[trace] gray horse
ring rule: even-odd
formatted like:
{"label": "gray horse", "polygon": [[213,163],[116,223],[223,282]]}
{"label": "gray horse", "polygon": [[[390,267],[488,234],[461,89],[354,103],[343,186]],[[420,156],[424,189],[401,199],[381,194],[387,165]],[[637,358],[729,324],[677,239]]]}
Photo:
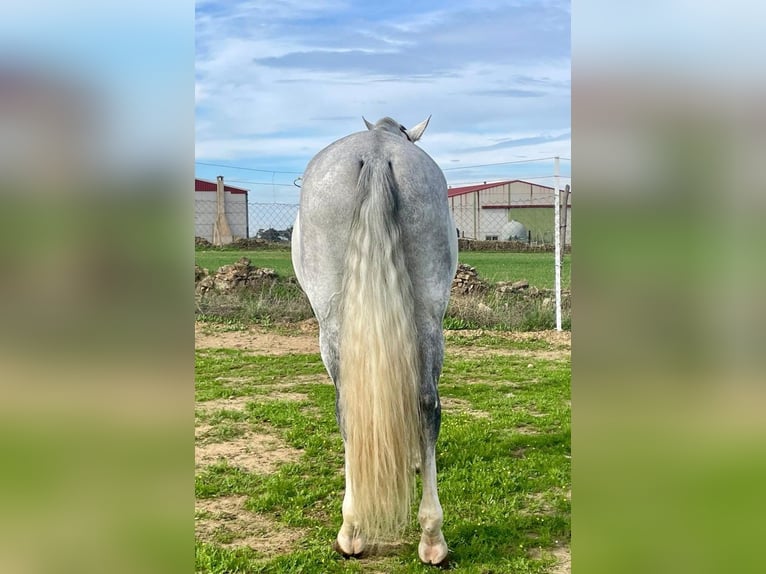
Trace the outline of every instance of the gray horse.
{"label": "gray horse", "polygon": [[336,388],[336,412],[345,448],[345,492],[342,508],[343,523],[334,546],[344,555],[358,556],[369,547],[400,537],[409,518],[415,486],[415,468],[421,468],[423,491],[418,516],[422,531],[418,552],[423,563],[439,564],[449,553],[441,529],[444,515],[437,495],[435,445],[440,430],[441,411],[437,385],[443,362],[442,324],[457,263],[457,238],[447,202],[447,184],[437,164],[414,143],[422,136],[430,118],[408,130],[389,117],[372,124],[364,120],[368,130],[339,139],[313,157],[303,176],[299,212],[292,235],[292,258],[296,275],[309,299],[319,323],[321,357]]}

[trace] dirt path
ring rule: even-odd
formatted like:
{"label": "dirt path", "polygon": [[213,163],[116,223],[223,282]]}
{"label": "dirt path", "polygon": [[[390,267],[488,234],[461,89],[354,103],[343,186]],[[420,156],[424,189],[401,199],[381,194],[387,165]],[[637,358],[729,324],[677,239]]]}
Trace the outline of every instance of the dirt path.
{"label": "dirt path", "polygon": [[281,334],[274,331],[258,327],[250,327],[244,330],[230,330],[206,323],[195,323],[195,349],[219,348],[236,349],[251,352],[255,354],[274,355],[309,353],[319,353],[318,330],[315,323],[306,321],[300,324],[298,330],[293,334]]}
{"label": "dirt path", "polygon": [[[195,324],[195,347],[199,349],[220,348],[236,349],[264,355],[279,355],[297,353],[319,353],[318,328],[314,319],[299,324],[297,328],[284,333],[255,326],[242,330],[232,330],[216,325],[201,323]],[[525,350],[492,348],[494,354],[522,355],[551,359],[567,357],[571,349],[571,332],[549,331],[525,332],[520,333],[476,330],[463,330],[446,332],[447,352],[452,354],[466,356],[477,356],[485,351],[480,342],[473,344],[469,342],[487,333],[512,342],[536,340],[544,341],[552,346],[555,350]]]}

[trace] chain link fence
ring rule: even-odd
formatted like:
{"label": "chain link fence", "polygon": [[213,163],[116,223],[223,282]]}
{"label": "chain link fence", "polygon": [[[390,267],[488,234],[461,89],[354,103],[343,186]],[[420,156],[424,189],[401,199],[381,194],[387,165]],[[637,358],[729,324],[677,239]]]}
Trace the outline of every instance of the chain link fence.
{"label": "chain link fence", "polygon": [[453,216],[459,237],[468,239],[489,240],[498,240],[502,238],[503,226],[509,221],[502,210],[487,210],[475,209],[471,206],[455,206],[452,210]]}
{"label": "chain link fence", "polygon": [[299,204],[275,203],[249,203],[248,210],[250,225],[250,237],[275,241],[290,241],[293,227],[299,208]]}
{"label": "chain link fence", "polygon": [[[225,210],[233,238],[257,238],[272,241],[289,242],[299,205],[286,203],[257,203],[227,202]],[[514,215],[503,209],[478,209],[471,206],[455,206],[452,211],[458,236],[465,239],[482,240],[507,240],[507,225]],[[204,198],[196,200],[195,219],[195,235],[212,241],[213,229],[217,214],[217,205],[214,197],[208,199]],[[535,245],[552,245],[555,240],[551,222],[546,221],[544,226],[531,225],[527,222],[527,235],[515,239]],[[548,208],[543,216],[546,220],[552,218],[552,209]],[[531,212],[525,209],[524,214],[530,216]],[[519,219],[530,219],[518,214]]]}
{"label": "chain link fence", "polygon": [[[469,205],[463,206],[457,205],[451,208],[458,234],[460,238],[475,240],[494,240],[505,241],[511,239],[528,243],[532,245],[553,245],[555,239],[553,227],[553,208],[525,209],[514,209],[516,210],[482,208]],[[511,220],[521,221],[526,231],[522,236],[509,237],[509,224]]]}
{"label": "chain link fence", "polygon": [[[215,193],[195,193],[195,236],[204,238],[210,242],[213,238],[213,231],[217,216],[217,202]],[[233,238],[243,238],[248,237],[248,208],[245,195],[231,197],[227,194],[225,203],[226,217]]]}
{"label": "chain link fence", "polygon": [[[257,238],[272,241],[290,241],[293,226],[298,210],[298,204],[266,203],[247,203],[243,201],[230,201],[227,195],[226,202],[226,218],[230,228],[233,239],[246,238]],[[195,199],[195,236],[212,241],[214,227],[217,217],[217,205],[215,194],[203,194],[213,196],[209,198],[203,197]]]}
{"label": "chain link fence", "polygon": [[[220,165],[197,162],[202,165],[213,166],[226,170],[226,184],[246,187],[248,194],[238,196],[237,203],[231,203],[227,193],[226,210],[232,233],[235,238],[256,238],[274,241],[289,241],[297,213],[300,190],[300,173]],[[530,197],[520,201],[509,195],[508,201],[474,201],[465,204],[451,201],[450,205],[459,237],[473,240],[505,240],[511,219],[520,222],[527,229],[525,238],[513,237],[536,246],[550,246],[555,242],[552,197]],[[463,181],[450,185],[473,185],[488,181],[524,182],[545,187],[553,181],[551,162],[556,158],[549,157],[504,162],[482,166],[449,167],[443,170],[451,175],[459,172]],[[210,239],[216,216],[215,194],[195,194],[203,198],[198,200],[195,221],[197,236]],[[568,225],[563,226],[565,246],[571,244],[571,204],[569,204]],[[242,169],[251,171],[254,179],[240,179]],[[570,180],[566,166],[562,177],[565,183]],[[569,159],[561,158],[568,166]],[[233,172],[232,178],[228,178],[229,171]]]}

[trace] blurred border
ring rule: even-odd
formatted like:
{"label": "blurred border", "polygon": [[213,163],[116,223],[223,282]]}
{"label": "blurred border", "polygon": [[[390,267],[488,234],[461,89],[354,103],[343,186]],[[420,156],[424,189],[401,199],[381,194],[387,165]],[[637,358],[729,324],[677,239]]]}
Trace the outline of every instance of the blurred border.
{"label": "blurred border", "polygon": [[759,549],[766,477],[765,361],[763,328],[766,318],[762,221],[766,201],[760,168],[766,155],[763,67],[754,65],[764,46],[764,35],[756,32],[752,19],[762,22],[763,8],[751,3],[653,3],[622,7],[603,2],[578,2],[573,14],[573,175],[577,180],[581,215],[573,231],[573,469],[573,571],[599,573],[761,572]]}
{"label": "blurred border", "polygon": [[0,26],[0,274],[0,446],[0,572],[193,572],[193,382],[192,193],[194,142],[194,4],[190,2],[57,2],[33,1],[4,6]]}
{"label": "blurred border", "polygon": [[[192,570],[193,502],[193,333],[191,265],[194,89],[194,5],[190,2],[31,2],[5,7],[0,24],[0,355],[0,458],[0,572],[187,572]],[[573,14],[573,177],[577,178],[581,216],[573,230],[573,561],[575,572],[758,572],[766,477],[764,397],[762,216],[765,198],[759,170],[764,153],[763,7],[755,3],[644,3],[628,6],[588,1],[575,3]]]}

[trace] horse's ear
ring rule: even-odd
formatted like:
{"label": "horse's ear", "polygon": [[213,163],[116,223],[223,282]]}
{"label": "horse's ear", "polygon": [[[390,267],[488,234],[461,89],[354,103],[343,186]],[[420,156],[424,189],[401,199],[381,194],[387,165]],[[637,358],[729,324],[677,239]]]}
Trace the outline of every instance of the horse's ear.
{"label": "horse's ear", "polygon": [[422,136],[430,120],[431,116],[429,114],[429,117],[415,126],[405,131],[406,132],[410,141],[415,142],[419,140]]}
{"label": "horse's ear", "polygon": [[374,129],[374,125],[372,124],[363,117],[364,122],[368,130],[372,130]]}

